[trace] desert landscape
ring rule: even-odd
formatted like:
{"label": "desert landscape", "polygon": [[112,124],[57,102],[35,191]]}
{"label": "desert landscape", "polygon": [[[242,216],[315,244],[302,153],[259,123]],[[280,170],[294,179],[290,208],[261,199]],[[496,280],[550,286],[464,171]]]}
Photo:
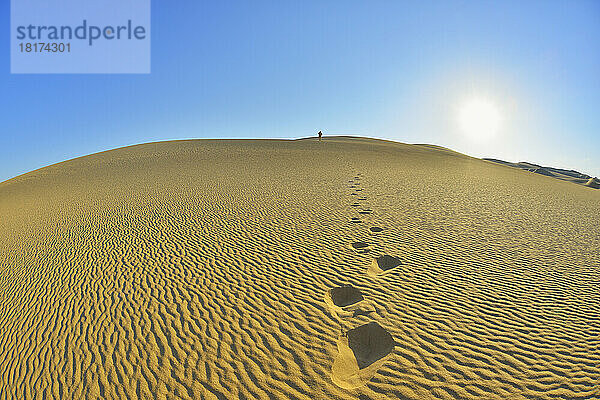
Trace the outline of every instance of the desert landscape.
{"label": "desert landscape", "polygon": [[46,167],[0,183],[0,399],[361,399],[598,399],[600,390],[600,190],[574,183],[464,155],[438,146],[408,144],[358,137],[329,137],[294,140],[191,140],[149,143],[90,155]]}
{"label": "desert landscape", "polygon": [[582,185],[596,189],[600,188],[600,181],[597,177],[593,177],[574,170],[568,170],[550,167],[546,167],[527,162],[523,162],[513,163],[501,160],[488,158],[483,158],[485,160],[535,173],[542,175],[547,176]]}

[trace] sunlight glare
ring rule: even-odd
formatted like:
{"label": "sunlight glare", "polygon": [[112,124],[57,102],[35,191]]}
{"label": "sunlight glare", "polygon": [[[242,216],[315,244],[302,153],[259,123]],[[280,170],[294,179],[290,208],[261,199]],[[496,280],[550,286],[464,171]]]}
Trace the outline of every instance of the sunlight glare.
{"label": "sunlight glare", "polygon": [[478,98],[474,98],[463,103],[459,111],[459,123],[462,131],[473,139],[488,139],[494,137],[498,132],[501,120],[498,108],[492,103],[484,99]]}

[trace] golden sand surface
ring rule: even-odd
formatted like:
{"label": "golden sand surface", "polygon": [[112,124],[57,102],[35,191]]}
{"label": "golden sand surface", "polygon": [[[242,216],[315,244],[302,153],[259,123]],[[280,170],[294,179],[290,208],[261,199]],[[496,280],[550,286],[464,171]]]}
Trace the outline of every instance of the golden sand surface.
{"label": "golden sand surface", "polygon": [[91,155],[43,168],[0,184],[0,398],[267,399],[600,399],[600,190],[468,157],[437,146],[403,144],[372,139],[336,137],[317,140],[193,140],[144,144]]}

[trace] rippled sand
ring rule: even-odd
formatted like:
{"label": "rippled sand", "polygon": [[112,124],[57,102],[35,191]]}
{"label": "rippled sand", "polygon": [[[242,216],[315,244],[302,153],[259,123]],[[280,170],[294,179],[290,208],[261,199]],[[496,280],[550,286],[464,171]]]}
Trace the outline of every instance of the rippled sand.
{"label": "rippled sand", "polygon": [[329,138],[320,143],[315,140],[212,140],[165,142],[135,146],[88,156],[41,169],[0,184],[0,398],[8,398],[362,399],[563,399],[600,398],[600,191],[468,157],[441,148],[356,138]]}

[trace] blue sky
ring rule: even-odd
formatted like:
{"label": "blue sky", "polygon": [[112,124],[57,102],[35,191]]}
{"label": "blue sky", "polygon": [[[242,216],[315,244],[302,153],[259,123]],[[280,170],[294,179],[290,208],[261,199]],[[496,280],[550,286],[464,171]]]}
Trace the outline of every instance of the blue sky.
{"label": "blue sky", "polygon": [[[0,5],[2,28],[0,75],[0,181],[66,159],[131,144],[181,138],[294,138],[312,135],[320,129],[326,134],[349,134],[384,138],[411,143],[435,143],[475,156],[499,157],[511,161],[525,160],[600,175],[600,2],[596,1],[386,1],[168,1],[152,1],[152,73],[148,75],[10,75],[9,1]],[[495,138],[477,141],[462,132],[456,120],[462,103],[473,96],[494,103],[503,119]]]}

